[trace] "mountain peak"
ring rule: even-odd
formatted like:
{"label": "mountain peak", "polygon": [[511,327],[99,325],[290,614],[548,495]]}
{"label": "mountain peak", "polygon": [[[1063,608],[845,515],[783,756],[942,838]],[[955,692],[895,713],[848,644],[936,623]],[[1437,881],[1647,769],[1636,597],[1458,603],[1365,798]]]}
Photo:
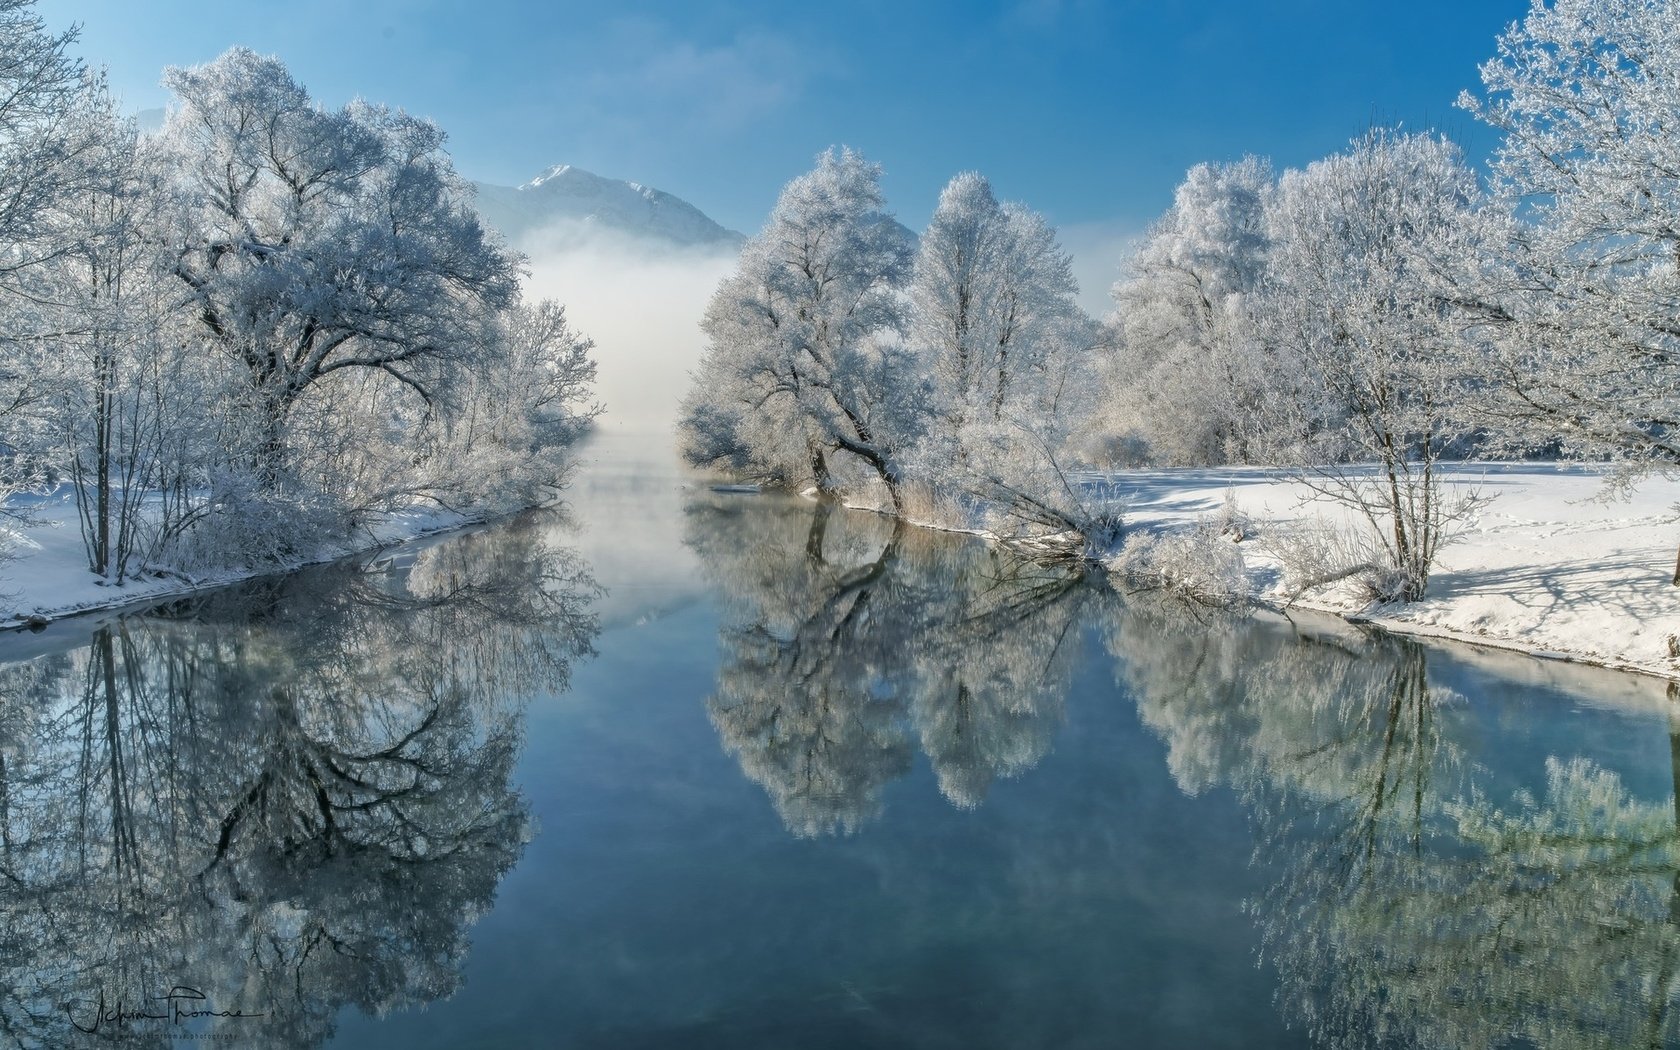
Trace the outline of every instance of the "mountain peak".
{"label": "mountain peak", "polygon": [[519,190],[526,191],[534,189],[541,186],[550,180],[564,176],[574,169],[568,164],[559,164],[551,167],[541,174],[518,187]]}
{"label": "mountain peak", "polygon": [[573,245],[599,234],[628,235],[655,245],[736,247],[746,238],[723,227],[684,200],[640,183],[610,179],[569,164],[557,164],[516,188],[477,183],[477,204],[481,217],[517,247],[530,251]]}

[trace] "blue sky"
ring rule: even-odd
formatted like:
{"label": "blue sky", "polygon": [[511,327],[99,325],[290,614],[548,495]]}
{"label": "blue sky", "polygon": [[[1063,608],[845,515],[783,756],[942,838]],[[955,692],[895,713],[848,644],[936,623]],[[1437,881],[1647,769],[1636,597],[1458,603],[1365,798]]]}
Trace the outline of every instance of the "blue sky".
{"label": "blue sky", "polygon": [[1414,0],[1408,3],[1222,0],[1095,3],[1049,0],[999,4],[896,1],[825,5],[775,2],[613,4],[300,0],[283,4],[158,0],[41,0],[38,8],[53,27],[82,23],[81,54],[108,70],[132,109],[163,105],[158,77],[165,64],[200,64],[235,43],[280,56],[319,99],[334,106],[358,95],[432,117],[449,132],[457,166],[470,177],[512,185],[559,161],[670,190],[738,230],[756,231],[781,186],[830,143],[848,143],[884,165],[890,203],[909,226],[923,224],[945,179],[959,170],[982,170],[1001,193],[1045,212],[1072,240],[1139,229],[1170,203],[1172,189],[1190,164],[1259,153],[1295,166],[1334,151],[1372,121],[1444,129],[1478,156],[1492,137],[1451,107],[1459,89],[1477,85],[1476,66],[1493,54],[1496,34],[1528,8],[1525,0]]}

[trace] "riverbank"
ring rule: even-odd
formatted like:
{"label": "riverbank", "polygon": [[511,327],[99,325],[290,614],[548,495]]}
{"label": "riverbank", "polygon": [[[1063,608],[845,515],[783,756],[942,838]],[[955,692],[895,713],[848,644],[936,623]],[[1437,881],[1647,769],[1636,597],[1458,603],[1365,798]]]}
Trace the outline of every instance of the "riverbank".
{"label": "riverbank", "polygon": [[[1670,654],[1668,638],[1680,635],[1680,589],[1669,585],[1679,531],[1680,482],[1649,479],[1624,500],[1605,500],[1600,468],[1549,464],[1469,464],[1447,472],[1450,491],[1476,490],[1487,500],[1440,556],[1426,601],[1373,607],[1348,583],[1298,595],[1289,607],[1313,610],[1398,632],[1678,679],[1680,659]],[[12,562],[0,566],[0,629],[16,629],[92,612],[137,607],[471,525],[477,519],[439,511],[394,514],[356,543],[325,547],[295,565],[242,567],[188,577],[148,578],[109,588],[87,572],[73,506],[67,497],[38,504],[40,523],[19,533]],[[1240,545],[1251,598],[1273,608],[1287,604],[1281,561],[1267,545],[1267,539],[1310,518],[1341,514],[1277,471],[1260,467],[1121,472],[1106,479],[1125,508],[1127,536],[1187,529],[1224,513],[1228,492],[1255,529]]]}
{"label": "riverbank", "polygon": [[[1670,649],[1670,637],[1680,639],[1680,589],[1670,585],[1679,533],[1680,482],[1649,479],[1623,499],[1605,499],[1602,467],[1552,464],[1464,464],[1446,472],[1448,493],[1478,492],[1486,500],[1439,555],[1425,601],[1372,606],[1350,582],[1323,587],[1294,598],[1293,607],[1313,609],[1398,632],[1587,663],[1668,678],[1680,678],[1680,661]],[[1252,599],[1274,607],[1288,603],[1281,561],[1266,541],[1314,517],[1337,517],[1346,513],[1275,470],[1261,468],[1204,469],[1127,472],[1110,478],[1125,508],[1127,533],[1189,529],[1201,518],[1219,518],[1231,492],[1238,511],[1254,522],[1253,535],[1240,544]]]}
{"label": "riverbank", "polygon": [[113,586],[89,572],[72,496],[67,492],[30,500],[29,510],[34,523],[12,532],[9,560],[0,563],[0,630],[39,628],[57,620],[94,612],[119,610],[166,601],[252,579],[320,564],[480,523],[484,518],[436,509],[389,513],[375,526],[364,529],[353,542],[327,543],[306,555],[281,564],[235,566],[199,573],[141,577]]}

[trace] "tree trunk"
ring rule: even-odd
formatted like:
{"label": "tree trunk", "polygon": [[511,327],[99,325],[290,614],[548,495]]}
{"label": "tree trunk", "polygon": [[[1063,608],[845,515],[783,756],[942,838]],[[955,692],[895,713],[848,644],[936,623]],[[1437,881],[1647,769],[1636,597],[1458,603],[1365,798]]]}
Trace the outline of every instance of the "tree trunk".
{"label": "tree trunk", "polygon": [[889,453],[874,446],[874,438],[868,427],[858,414],[842,404],[838,406],[852,426],[858,438],[852,439],[842,434],[837,434],[834,439],[837,446],[863,459],[871,465],[888,489],[896,517],[902,518],[903,507],[900,489],[900,479],[896,466],[889,461]]}
{"label": "tree trunk", "polygon": [[822,449],[819,445],[812,443],[809,448],[811,467],[815,484],[820,498],[825,500],[833,498],[834,492],[833,480],[826,463],[826,458]]}
{"label": "tree trunk", "polygon": [[286,451],[284,424],[288,406],[279,402],[278,398],[263,394],[260,400],[261,424],[262,430],[260,440],[254,452],[253,469],[260,488],[264,493],[273,494],[280,488]]}
{"label": "tree trunk", "polygon": [[895,472],[888,470],[882,470],[881,475],[887,487],[893,505],[895,517],[902,519],[903,515],[903,503],[899,480]]}
{"label": "tree trunk", "polygon": [[101,362],[96,423],[95,452],[96,512],[93,572],[102,576],[108,576],[112,567],[112,557],[110,527],[111,517],[111,483],[112,432],[115,410],[109,362]]}
{"label": "tree trunk", "polygon": [[1007,363],[1008,347],[1000,344],[998,351],[997,385],[993,402],[994,421],[1001,419],[1001,410],[1005,400],[1005,394],[1007,379]]}
{"label": "tree trunk", "polygon": [[1680,553],[1677,553],[1676,567],[1672,581],[1672,585],[1680,587]]}

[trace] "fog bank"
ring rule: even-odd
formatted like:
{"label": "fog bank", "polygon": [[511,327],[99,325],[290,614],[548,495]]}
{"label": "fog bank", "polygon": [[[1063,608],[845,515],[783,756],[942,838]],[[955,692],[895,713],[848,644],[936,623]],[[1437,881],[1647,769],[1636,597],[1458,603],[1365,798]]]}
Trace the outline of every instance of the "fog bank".
{"label": "fog bank", "polygon": [[705,341],[698,323],[720,280],[732,270],[738,257],[733,249],[687,248],[573,224],[526,238],[519,246],[531,259],[525,289],[528,299],[552,298],[564,303],[573,326],[594,340],[598,370],[597,397],[607,408],[599,422],[603,431],[673,441],[678,407]]}

